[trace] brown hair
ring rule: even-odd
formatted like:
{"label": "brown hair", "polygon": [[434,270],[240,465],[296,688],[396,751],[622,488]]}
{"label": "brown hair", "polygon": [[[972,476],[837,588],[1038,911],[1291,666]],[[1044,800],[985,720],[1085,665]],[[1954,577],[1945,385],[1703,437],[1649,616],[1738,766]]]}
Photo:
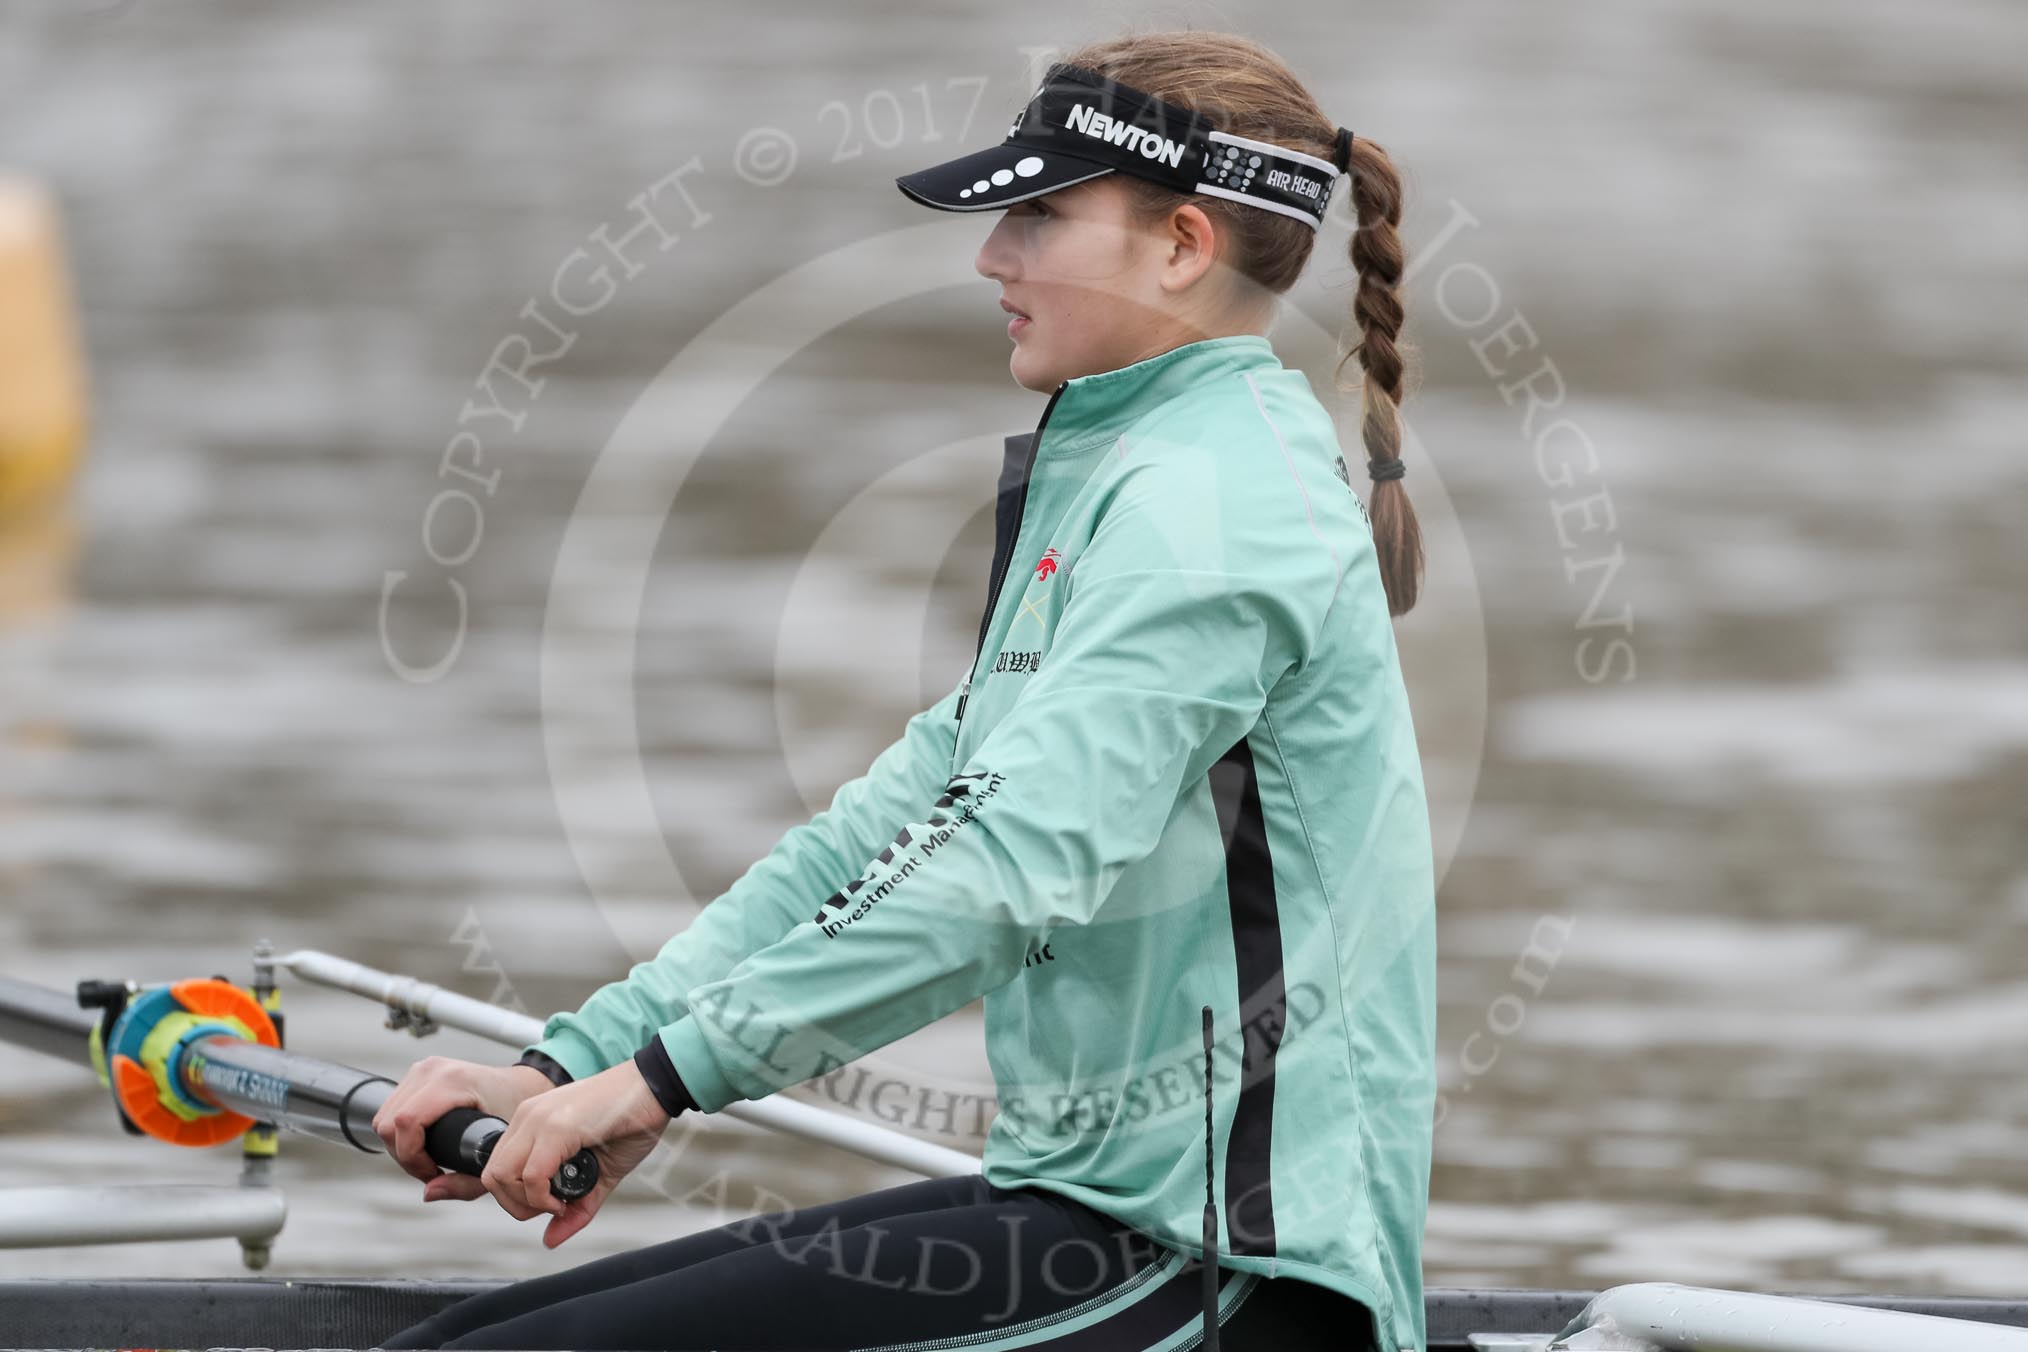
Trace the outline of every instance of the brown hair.
{"label": "brown hair", "polygon": [[[1337,127],[1280,57],[1252,39],[1228,32],[1184,30],[1124,35],[1085,45],[1062,59],[1206,116],[1218,129],[1333,160]],[[1398,290],[1405,265],[1398,229],[1403,196],[1401,178],[1381,145],[1354,135],[1349,162],[1357,227],[1351,235],[1349,257],[1359,279],[1351,313],[1360,335],[1333,371],[1337,388],[1349,391],[1341,372],[1355,354],[1362,368],[1362,437],[1368,457],[1381,462],[1399,459],[1401,439],[1398,408],[1404,396],[1405,352],[1399,336],[1405,314]],[[1307,264],[1317,232],[1303,221],[1206,194],[1186,194],[1138,177],[1114,175],[1137,216],[1157,221],[1185,202],[1201,207],[1231,243],[1227,262],[1237,273],[1274,294],[1285,293]],[[1404,615],[1415,603],[1424,560],[1419,527],[1400,477],[1372,482],[1370,518],[1390,615]]]}

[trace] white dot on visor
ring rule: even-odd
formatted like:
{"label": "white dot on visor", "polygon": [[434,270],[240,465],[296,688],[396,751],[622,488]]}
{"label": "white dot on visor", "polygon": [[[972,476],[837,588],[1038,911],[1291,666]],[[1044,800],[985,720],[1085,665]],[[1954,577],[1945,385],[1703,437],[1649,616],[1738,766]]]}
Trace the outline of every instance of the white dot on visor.
{"label": "white dot on visor", "polygon": [[972,190],[976,192],[984,192],[988,190],[991,185],[987,179],[980,179],[974,183]]}
{"label": "white dot on visor", "polygon": [[1040,172],[1044,166],[1043,158],[1036,156],[1028,156],[1019,161],[1014,167],[1014,173],[1022,178],[1031,177]]}
{"label": "white dot on visor", "polygon": [[991,177],[994,184],[1003,187],[1014,179],[1014,174],[1012,170],[1003,168],[994,172]]}

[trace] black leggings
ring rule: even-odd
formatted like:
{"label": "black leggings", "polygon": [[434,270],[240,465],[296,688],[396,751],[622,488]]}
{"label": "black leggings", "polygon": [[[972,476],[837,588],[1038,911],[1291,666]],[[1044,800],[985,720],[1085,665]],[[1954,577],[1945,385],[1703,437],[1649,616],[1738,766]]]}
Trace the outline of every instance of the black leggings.
{"label": "black leggings", "polygon": [[[1042,1189],[1002,1189],[970,1174],[911,1183],[828,1204],[761,1215],[468,1297],[380,1344],[386,1348],[651,1349],[891,1349],[930,1339],[952,1349],[1048,1348],[1053,1352],[1135,1352],[1173,1345],[1195,1347],[1203,1311],[1202,1260],[1162,1246],[1079,1202]],[[1306,1280],[1224,1271],[1220,1289],[1221,1352],[1371,1352],[1371,1319],[1364,1304]]]}

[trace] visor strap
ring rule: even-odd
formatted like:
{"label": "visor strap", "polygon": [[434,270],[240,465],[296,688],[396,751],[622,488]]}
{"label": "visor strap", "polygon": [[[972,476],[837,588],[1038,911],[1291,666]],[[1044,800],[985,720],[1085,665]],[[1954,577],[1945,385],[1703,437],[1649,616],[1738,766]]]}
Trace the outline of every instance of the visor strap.
{"label": "visor strap", "polygon": [[1194,190],[1198,193],[1216,196],[1250,206],[1275,212],[1305,222],[1314,229],[1321,229],[1321,223],[1317,217],[1309,211],[1289,206],[1257,196],[1251,196],[1207,183],[1199,183]]}
{"label": "visor strap", "polygon": [[[1288,147],[1214,130],[1206,133],[1205,178],[1194,185],[1193,191],[1226,198],[1295,218],[1319,229],[1332,186],[1341,173],[1333,163]],[[1245,155],[1245,161],[1220,157],[1221,146],[1226,156]],[[1261,184],[1276,184],[1262,192]]]}

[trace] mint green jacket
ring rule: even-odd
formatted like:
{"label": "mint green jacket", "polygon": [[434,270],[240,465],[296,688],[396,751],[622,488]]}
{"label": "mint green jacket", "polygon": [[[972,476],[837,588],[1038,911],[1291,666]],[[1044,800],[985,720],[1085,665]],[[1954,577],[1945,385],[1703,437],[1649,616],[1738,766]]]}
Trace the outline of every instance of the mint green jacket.
{"label": "mint green jacket", "polygon": [[1264,336],[1210,338],[1058,386],[1035,434],[1009,438],[992,588],[973,669],[807,824],[796,827],[654,958],[547,1023],[538,1049],[580,1078],[621,1062],[658,1035],[684,1085],[704,1112],[822,1075],[984,997],[986,1048],[999,1099],[982,1160],[989,1183],[1055,1190],[1197,1256],[1207,1189],[1202,1006],[1214,1010],[1212,1117],[1221,1266],[1310,1279],[1362,1301],[1377,1314],[1379,1347],[1426,1349],[1421,1265],[1435,1094],[1434,860],[1417,745],[1369,525],[1341,458],[1334,425],[1301,371],[1284,368]]}

